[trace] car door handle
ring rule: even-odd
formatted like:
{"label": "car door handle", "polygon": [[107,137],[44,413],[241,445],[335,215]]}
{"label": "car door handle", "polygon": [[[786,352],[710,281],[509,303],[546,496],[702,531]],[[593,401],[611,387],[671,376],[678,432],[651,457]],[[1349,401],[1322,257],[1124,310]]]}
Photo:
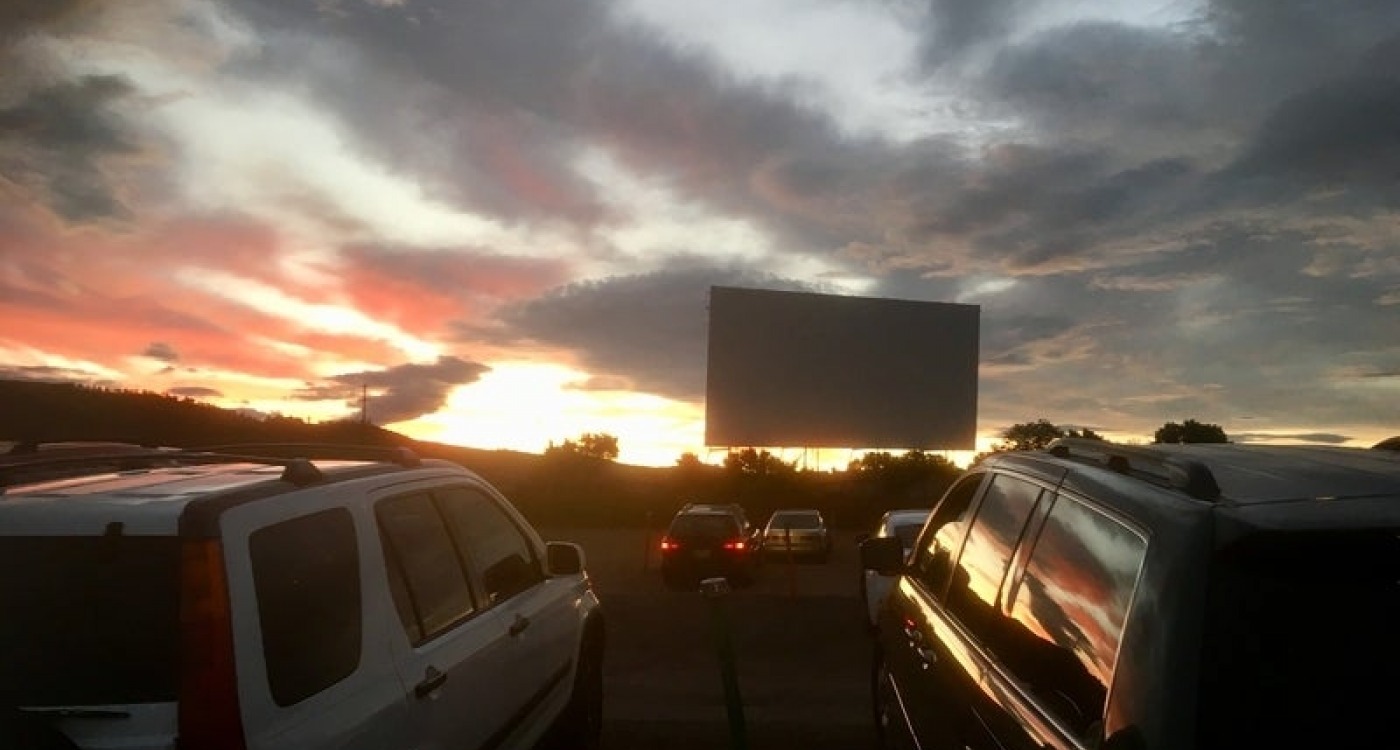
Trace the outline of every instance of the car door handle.
{"label": "car door handle", "polygon": [[938,661],[938,656],[936,651],[931,647],[915,647],[915,651],[922,663],[926,666],[934,666]]}
{"label": "car door handle", "polygon": [[529,627],[530,623],[529,619],[517,613],[512,623],[509,627],[508,632],[511,637],[515,637],[519,635]]}
{"label": "car door handle", "polygon": [[421,699],[426,698],[443,685],[447,681],[448,674],[440,671],[429,665],[426,670],[424,680],[414,687],[414,693],[416,698]]}
{"label": "car door handle", "polygon": [[937,652],[931,647],[924,644],[924,634],[918,627],[905,625],[904,631],[910,647],[916,654],[925,667],[935,665],[938,660]]}

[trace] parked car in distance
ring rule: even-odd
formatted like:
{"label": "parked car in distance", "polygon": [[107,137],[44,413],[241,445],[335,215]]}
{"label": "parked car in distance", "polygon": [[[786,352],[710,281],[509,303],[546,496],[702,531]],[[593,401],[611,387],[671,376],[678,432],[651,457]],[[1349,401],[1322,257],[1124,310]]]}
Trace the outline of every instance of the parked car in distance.
{"label": "parked car in distance", "polygon": [[601,723],[604,622],[578,545],[543,541],[508,500],[479,476],[453,463],[420,459],[406,450],[333,446],[239,446],[221,450],[43,451],[0,461],[0,745],[9,750],[81,748],[256,750],[379,750],[383,748],[497,747],[526,750],[544,741],[562,747],[597,747]]}
{"label": "parked car in distance", "polygon": [[1216,749],[1252,747],[1394,747],[1394,688],[1400,681],[1400,453],[1331,447],[1217,444],[1129,446],[1084,439],[1061,439],[1045,451],[1001,453],[976,464],[948,490],[925,526],[910,558],[895,538],[868,539],[860,550],[865,567],[897,578],[879,612],[872,670],[872,697],[881,748]]}
{"label": "parked car in distance", "polygon": [[[891,510],[882,515],[873,532],[865,538],[898,538],[906,558],[912,550],[919,534],[931,512],[929,508]],[[863,567],[861,585],[861,600],[869,626],[873,629],[876,624],[878,608],[889,590],[894,578]]]}
{"label": "parked car in distance", "polygon": [[730,507],[715,507],[691,503],[676,513],[660,543],[662,579],[671,588],[693,588],[704,577],[723,577],[740,586],[752,583],[759,553],[744,522]]}
{"label": "parked car in distance", "polygon": [[769,557],[815,558],[825,563],[829,558],[832,545],[831,536],[823,516],[817,509],[778,509],[770,517],[763,534],[764,554]]}
{"label": "parked car in distance", "polygon": [[755,562],[761,561],[762,530],[750,522],[746,512],[742,505],[737,503],[715,503],[694,502],[683,505],[682,511],[729,513],[733,515],[740,526],[741,534],[748,542],[748,547]]}

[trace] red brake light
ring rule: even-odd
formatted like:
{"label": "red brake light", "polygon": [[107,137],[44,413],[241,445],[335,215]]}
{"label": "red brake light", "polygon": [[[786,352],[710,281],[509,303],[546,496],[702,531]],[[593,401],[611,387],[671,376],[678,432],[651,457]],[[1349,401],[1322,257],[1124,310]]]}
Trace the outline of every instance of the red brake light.
{"label": "red brake light", "polygon": [[726,542],[723,544],[724,549],[741,551],[745,550],[747,546],[745,541],[739,540]]}
{"label": "red brake light", "polygon": [[178,747],[205,750],[244,750],[245,746],[238,694],[229,596],[221,543],[214,539],[188,539],[182,543],[180,605],[181,641],[178,710]]}
{"label": "red brake light", "polygon": [[660,549],[663,551],[670,551],[679,549],[680,545],[668,537],[662,539],[660,543]]}

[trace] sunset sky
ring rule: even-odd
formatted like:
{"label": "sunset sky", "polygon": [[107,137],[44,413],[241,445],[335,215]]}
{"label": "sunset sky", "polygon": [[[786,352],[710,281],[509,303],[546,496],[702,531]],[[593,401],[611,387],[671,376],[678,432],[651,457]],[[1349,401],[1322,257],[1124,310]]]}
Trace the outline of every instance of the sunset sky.
{"label": "sunset sky", "polygon": [[1233,439],[1369,444],[1400,432],[1400,4],[1393,0],[1134,2],[999,0],[235,0],[20,1],[0,3],[0,377],[91,383],[185,395],[220,406],[325,420],[356,413],[366,385],[372,421],[421,439],[534,452],[589,431],[618,435],[624,462],[669,465],[685,450],[718,460],[703,444],[707,292],[713,284],[981,305],[980,444],[1010,424],[1040,418],[1142,441],[1165,422],[1194,418],[1222,425]]}

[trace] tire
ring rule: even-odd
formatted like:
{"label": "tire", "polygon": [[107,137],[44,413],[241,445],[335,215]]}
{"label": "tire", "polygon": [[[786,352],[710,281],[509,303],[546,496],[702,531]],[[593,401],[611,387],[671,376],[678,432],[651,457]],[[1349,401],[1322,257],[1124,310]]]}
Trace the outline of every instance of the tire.
{"label": "tire", "polygon": [[589,623],[584,636],[569,703],[557,721],[543,747],[553,750],[598,750],[601,746],[603,698],[603,681],[602,666],[604,647],[603,627]]}

